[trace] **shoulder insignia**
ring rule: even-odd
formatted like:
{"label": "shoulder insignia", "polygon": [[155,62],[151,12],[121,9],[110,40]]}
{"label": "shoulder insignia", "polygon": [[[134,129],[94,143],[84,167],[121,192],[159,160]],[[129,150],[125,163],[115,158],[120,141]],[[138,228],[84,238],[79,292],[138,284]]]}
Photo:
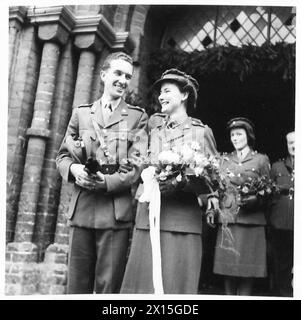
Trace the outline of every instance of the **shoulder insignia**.
{"label": "shoulder insignia", "polygon": [[93,103],[88,103],[90,104],[82,104],[77,107],[79,108],[88,107],[92,107]]}
{"label": "shoulder insignia", "polygon": [[195,118],[191,118],[192,120],[192,125],[205,127],[205,126],[201,120]]}
{"label": "shoulder insignia", "polygon": [[138,106],[133,106],[128,104],[128,108],[131,109],[136,110],[141,112],[145,112],[146,111],[142,108]]}
{"label": "shoulder insignia", "polygon": [[148,126],[150,130],[154,129],[156,127],[163,125],[163,124],[165,120],[166,114],[162,113],[156,113],[151,116],[150,117],[148,122]]}

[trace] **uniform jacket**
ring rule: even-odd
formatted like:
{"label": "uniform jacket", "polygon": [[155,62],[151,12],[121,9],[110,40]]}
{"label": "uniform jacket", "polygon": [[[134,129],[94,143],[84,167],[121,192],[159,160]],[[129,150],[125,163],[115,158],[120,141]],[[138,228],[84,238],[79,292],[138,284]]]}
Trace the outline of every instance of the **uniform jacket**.
{"label": "uniform jacket", "polygon": [[[230,154],[223,157],[222,170],[225,172],[231,173],[230,178],[230,183],[235,187],[240,185],[244,183],[249,177],[254,178],[257,176],[262,176],[264,175],[268,177],[270,176],[270,165],[269,160],[267,156],[256,152],[256,151],[251,150],[241,162],[238,158],[236,152]],[[242,224],[257,225],[266,225],[266,214],[264,206],[254,210],[246,209],[242,207],[234,217],[233,222]],[[235,205],[230,198],[224,202],[223,205],[226,209],[229,209]]]}
{"label": "uniform jacket", "polygon": [[[80,105],[74,109],[62,144],[59,150],[58,155],[56,160],[59,171],[64,180],[70,182],[74,182],[74,178],[70,173],[70,168],[71,164],[84,162],[82,149],[76,138],[81,137],[86,149],[87,157],[91,156],[104,163],[117,163],[126,158],[130,158],[134,154],[142,155],[146,153],[148,144],[148,139],[146,130],[148,117],[142,108],[132,106],[127,104],[122,99],[118,106],[113,112],[106,126],[103,121],[100,99],[92,104]],[[69,206],[68,218],[71,220],[71,225],[83,227],[104,229],[111,228],[122,228],[128,225],[133,219],[131,189],[132,184],[137,181],[141,172],[141,168],[135,166],[133,170],[127,173],[116,172],[112,174],[105,174],[105,179],[108,190],[102,190],[92,191],[81,188],[74,183],[73,192]],[[99,140],[92,122],[93,118],[99,127],[100,133],[104,140],[106,148],[104,149],[100,144]],[[105,156],[106,151],[110,156],[110,160]]]}
{"label": "uniform jacket", "polygon": [[[181,145],[185,142],[197,141],[203,149],[204,153],[216,154],[216,144],[211,129],[205,125],[198,119],[188,118],[181,124],[177,125],[171,129],[167,128],[164,114],[154,114],[149,121],[150,143],[150,148],[152,159],[155,162],[161,148],[168,150],[175,146]],[[161,217],[160,226],[161,230],[167,231],[191,233],[201,234],[202,228],[202,210],[197,202],[197,198],[192,192],[181,190],[170,196],[161,196]],[[149,229],[148,203],[138,203],[136,225],[136,229]]]}
{"label": "uniform jacket", "polygon": [[[294,198],[290,199],[289,194],[281,194],[277,195],[273,198],[270,210],[269,222],[273,227],[278,229],[293,230],[294,220]],[[271,177],[276,183],[279,187],[285,189],[294,188],[294,169],[290,156],[285,159],[275,162],[272,166],[271,173]]]}

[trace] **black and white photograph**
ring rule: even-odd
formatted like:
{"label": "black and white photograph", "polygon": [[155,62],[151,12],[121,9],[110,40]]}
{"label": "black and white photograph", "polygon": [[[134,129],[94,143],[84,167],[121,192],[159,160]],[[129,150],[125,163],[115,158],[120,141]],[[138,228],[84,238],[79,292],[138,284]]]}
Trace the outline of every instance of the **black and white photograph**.
{"label": "black and white photograph", "polygon": [[239,1],[175,3],[114,3],[99,1],[60,1],[46,4],[34,0],[23,5],[8,4],[6,21],[8,61],[2,65],[8,69],[6,84],[7,99],[2,108],[8,119],[2,125],[5,137],[6,158],[3,175],[5,192],[3,203],[3,246],[5,253],[4,297],[103,297],[156,297],[184,295],[193,299],[211,298],[238,299],[244,298],[287,299],[297,298],[294,277],[298,277],[294,253],[298,250],[298,242],[294,241],[295,165],[296,96],[296,22],[299,11],[291,1],[263,2]]}

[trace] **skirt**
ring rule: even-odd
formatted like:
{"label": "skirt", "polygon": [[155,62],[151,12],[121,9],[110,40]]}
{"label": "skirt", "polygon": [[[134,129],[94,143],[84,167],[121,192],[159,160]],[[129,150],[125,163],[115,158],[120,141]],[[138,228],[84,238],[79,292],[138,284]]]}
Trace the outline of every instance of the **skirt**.
{"label": "skirt", "polygon": [[[161,239],[162,271],[164,294],[197,294],[201,268],[202,254],[202,239],[200,234],[193,234],[165,231],[161,231],[160,234]],[[135,229],[133,236],[132,244],[128,261],[120,293],[127,294],[150,294],[154,293],[152,278],[152,258],[150,236],[149,230]]]}
{"label": "skirt", "polygon": [[215,250],[214,267],[214,273],[224,275],[238,277],[263,278],[267,276],[267,255],[265,229],[264,226],[260,226],[237,224],[232,224],[227,226],[232,234],[233,244],[232,242],[233,247],[223,245],[225,242],[225,232],[223,232],[221,226],[219,226],[217,237],[217,242]]}

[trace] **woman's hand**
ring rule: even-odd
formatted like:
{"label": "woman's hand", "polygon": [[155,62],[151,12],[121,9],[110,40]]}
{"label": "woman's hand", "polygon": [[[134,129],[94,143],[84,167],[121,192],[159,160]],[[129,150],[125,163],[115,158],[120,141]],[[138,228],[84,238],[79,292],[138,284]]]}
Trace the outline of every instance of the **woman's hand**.
{"label": "woman's hand", "polygon": [[206,221],[209,226],[213,228],[215,228],[215,215],[214,211],[208,211],[206,214]]}
{"label": "woman's hand", "polygon": [[258,199],[256,195],[251,195],[247,196],[242,196],[240,200],[241,204],[240,206],[245,209],[252,210],[250,209],[255,209],[258,205]]}
{"label": "woman's hand", "polygon": [[170,195],[177,190],[178,184],[178,183],[175,178],[171,178],[163,181],[160,180],[159,182],[159,186],[161,194],[165,195]]}

